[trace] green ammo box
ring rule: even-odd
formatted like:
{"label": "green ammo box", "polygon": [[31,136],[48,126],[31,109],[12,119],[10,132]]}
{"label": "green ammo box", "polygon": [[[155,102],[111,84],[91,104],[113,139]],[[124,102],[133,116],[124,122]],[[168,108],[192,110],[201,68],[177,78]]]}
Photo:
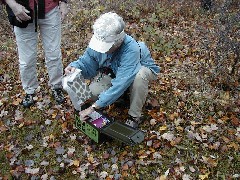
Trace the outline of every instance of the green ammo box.
{"label": "green ammo box", "polygon": [[114,121],[110,118],[105,115],[100,111],[95,111],[93,115],[90,116],[87,120],[83,121],[82,122],[77,112],[75,115],[76,127],[85,134],[97,143],[100,143],[105,141],[110,137],[114,139],[118,140],[128,145],[134,145],[138,143],[141,143],[144,139],[144,134],[141,130],[133,128],[127,125],[117,121]]}

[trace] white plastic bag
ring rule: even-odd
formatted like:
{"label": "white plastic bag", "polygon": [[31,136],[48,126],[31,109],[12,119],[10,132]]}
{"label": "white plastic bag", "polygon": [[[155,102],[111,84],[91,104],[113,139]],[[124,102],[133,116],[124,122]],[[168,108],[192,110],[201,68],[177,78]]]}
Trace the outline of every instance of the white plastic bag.
{"label": "white plastic bag", "polygon": [[81,111],[81,105],[87,100],[91,98],[92,94],[90,90],[81,73],[81,71],[80,69],[76,69],[73,73],[71,73],[66,76],[64,76],[62,81],[63,87],[64,90],[67,91],[68,95],[69,95],[71,100],[73,104],[75,109]]}

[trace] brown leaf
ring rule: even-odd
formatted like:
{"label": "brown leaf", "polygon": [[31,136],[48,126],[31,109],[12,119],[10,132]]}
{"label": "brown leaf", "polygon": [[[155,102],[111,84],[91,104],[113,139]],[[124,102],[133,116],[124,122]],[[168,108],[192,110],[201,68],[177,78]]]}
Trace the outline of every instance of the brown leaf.
{"label": "brown leaf", "polygon": [[13,156],[13,154],[11,153],[7,153],[6,156],[8,159],[12,158]]}
{"label": "brown leaf", "polygon": [[129,169],[129,168],[127,163],[126,163],[122,166],[122,170],[125,171]]}
{"label": "brown leaf", "polygon": [[166,114],[162,112],[159,113],[159,110],[149,110],[148,113],[151,117],[159,122],[162,122],[166,120]]}
{"label": "brown leaf", "polygon": [[151,136],[150,136],[149,140],[157,139],[157,135],[153,135]]}
{"label": "brown leaf", "polygon": [[67,122],[65,122],[61,124],[62,129],[68,128],[67,127]]}
{"label": "brown leaf", "polygon": [[148,156],[148,154],[146,153],[144,153],[140,155],[139,158],[142,159],[149,157]]}
{"label": "brown leaf", "polygon": [[5,132],[9,129],[5,126],[4,125],[0,126],[0,132]]}
{"label": "brown leaf", "polygon": [[17,166],[15,170],[19,172],[24,172],[25,170],[25,168],[21,165],[19,166]]}
{"label": "brown leaf", "polygon": [[228,151],[228,147],[225,145],[221,147],[221,152],[225,152]]}
{"label": "brown leaf", "polygon": [[230,119],[229,118],[228,116],[224,116],[220,119],[225,122]]}
{"label": "brown leaf", "polygon": [[123,156],[124,156],[128,154],[128,152],[126,151],[122,151],[124,152],[120,155]]}
{"label": "brown leaf", "polygon": [[176,138],[172,141],[169,143],[173,146],[174,146],[180,143],[182,139],[181,137],[178,137]]}
{"label": "brown leaf", "polygon": [[150,147],[149,150],[152,152],[150,153],[154,153],[156,150],[155,149]]}
{"label": "brown leaf", "polygon": [[86,148],[88,152],[91,152],[92,151],[92,147],[91,146],[87,146]]}
{"label": "brown leaf", "polygon": [[158,107],[159,105],[159,103],[157,99],[151,99],[150,103],[152,107]]}
{"label": "brown leaf", "polygon": [[110,153],[105,152],[103,155],[104,160],[105,159],[108,159],[110,155],[108,154]]}
{"label": "brown leaf", "polygon": [[160,127],[159,128],[160,133],[162,131],[163,131],[167,130],[167,126],[165,125]]}
{"label": "brown leaf", "polygon": [[153,146],[155,149],[160,147],[161,145],[160,141],[154,141],[153,144]]}
{"label": "brown leaf", "polygon": [[172,120],[176,119],[179,115],[177,112],[175,112],[169,115],[169,119]]}
{"label": "brown leaf", "polygon": [[231,115],[230,120],[231,118],[231,123],[235,126],[239,126],[239,122],[240,123],[238,118],[234,115]]}
{"label": "brown leaf", "polygon": [[131,167],[131,174],[134,175],[136,174],[136,169],[133,165],[133,167]]}
{"label": "brown leaf", "polygon": [[20,98],[18,98],[14,100],[12,104],[16,106],[17,106],[21,103],[22,99]]}
{"label": "brown leaf", "polygon": [[73,163],[74,166],[79,167],[80,161],[78,160],[74,160]]}
{"label": "brown leaf", "polygon": [[211,145],[210,143],[209,148],[211,149],[218,150],[219,146],[220,146],[220,142],[216,142]]}
{"label": "brown leaf", "polygon": [[128,177],[128,171],[122,171],[122,174],[121,174],[123,178]]}
{"label": "brown leaf", "polygon": [[144,149],[143,149],[141,150],[140,150],[135,154],[140,155],[146,152],[145,151]]}
{"label": "brown leaf", "polygon": [[238,151],[239,149],[239,145],[234,142],[233,142],[228,145],[227,146],[227,147],[232,148],[234,148],[235,151]]}
{"label": "brown leaf", "polygon": [[224,142],[229,143],[230,141],[227,137],[223,136],[222,137],[222,138]]}
{"label": "brown leaf", "polygon": [[91,154],[88,158],[88,160],[91,164],[92,163],[94,162],[94,158]]}
{"label": "brown leaf", "polygon": [[54,143],[50,143],[49,146],[50,147],[56,148],[61,146],[61,142],[56,142]]}

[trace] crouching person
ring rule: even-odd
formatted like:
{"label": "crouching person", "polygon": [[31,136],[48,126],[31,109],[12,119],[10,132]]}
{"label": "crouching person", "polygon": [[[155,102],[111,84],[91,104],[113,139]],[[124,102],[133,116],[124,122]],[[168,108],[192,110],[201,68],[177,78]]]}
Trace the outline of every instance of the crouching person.
{"label": "crouching person", "polygon": [[89,87],[92,92],[93,97],[92,98],[95,102],[87,109],[80,111],[80,117],[85,118],[96,109],[103,108],[113,103],[128,89],[130,89],[130,108],[128,112],[129,117],[126,121],[127,124],[135,128],[142,122],[142,110],[148,94],[148,86],[150,81],[157,79],[157,76],[160,71],[159,66],[155,64],[146,45],[142,42],[138,42],[124,32],[125,24],[122,17],[115,13],[110,12],[101,15],[95,22],[93,26],[93,31],[94,33],[87,48],[82,56],[80,56],[78,60],[71,62],[65,69],[66,74],[73,72],[77,69],[81,69],[81,73],[85,79],[93,79]]}

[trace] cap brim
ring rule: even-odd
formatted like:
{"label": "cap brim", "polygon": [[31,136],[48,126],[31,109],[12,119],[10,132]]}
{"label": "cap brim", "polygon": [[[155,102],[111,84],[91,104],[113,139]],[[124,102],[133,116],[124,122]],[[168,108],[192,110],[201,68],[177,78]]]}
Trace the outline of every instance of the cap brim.
{"label": "cap brim", "polygon": [[105,53],[113,46],[114,42],[104,42],[98,39],[97,39],[95,35],[93,35],[89,43],[89,47],[94,50],[101,53]]}

